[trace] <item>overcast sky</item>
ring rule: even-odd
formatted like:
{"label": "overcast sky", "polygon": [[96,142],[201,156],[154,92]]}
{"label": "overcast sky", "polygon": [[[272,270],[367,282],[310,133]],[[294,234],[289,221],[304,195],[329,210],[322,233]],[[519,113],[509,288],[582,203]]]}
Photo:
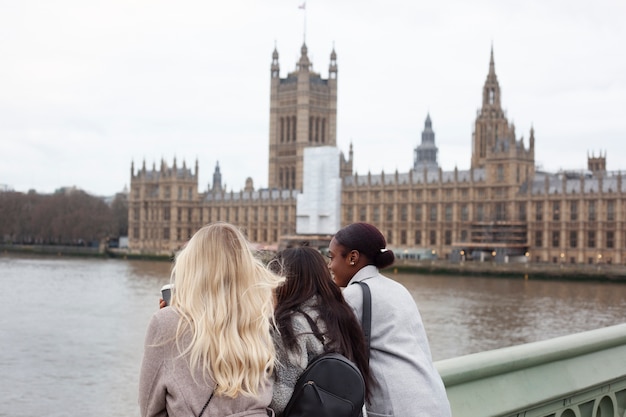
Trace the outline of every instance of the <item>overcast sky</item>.
{"label": "overcast sky", "polygon": [[330,52],[336,48],[338,68],[338,145],[346,154],[350,143],[354,145],[355,170],[360,174],[410,170],[414,148],[419,144],[426,116],[430,112],[442,169],[469,169],[472,132],[493,45],[496,69],[502,93],[502,104],[519,137],[528,138],[531,125],[535,128],[537,164],[548,170],[585,169],[587,153],[606,153],[608,170],[626,170],[626,0],[518,0],[440,0],[427,2],[390,0],[307,0],[306,12],[299,8],[303,0],[233,0],[229,1],[169,0],[21,0],[0,2],[0,188],[49,192],[63,186],[75,186],[97,195],[111,195],[130,185],[130,166],[159,164],[161,159],[200,165],[200,192],[206,189],[218,160],[226,188],[239,191],[250,176],[256,188],[267,187],[270,67],[272,51],[277,47],[282,78],[295,69],[305,34],[314,70],[327,78]]}

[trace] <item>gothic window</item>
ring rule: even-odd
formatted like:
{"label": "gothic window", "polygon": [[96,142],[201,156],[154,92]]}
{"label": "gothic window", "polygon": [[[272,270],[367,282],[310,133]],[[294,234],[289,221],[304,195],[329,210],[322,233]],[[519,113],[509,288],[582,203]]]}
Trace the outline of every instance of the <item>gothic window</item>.
{"label": "gothic window", "polygon": [[387,233],[387,243],[392,244],[393,242],[393,235],[392,230],[388,230]]}
{"label": "gothic window", "polygon": [[447,245],[451,245],[452,235],[452,231],[450,230],[446,230],[444,234],[444,244]]}
{"label": "gothic window", "polygon": [[468,221],[469,219],[469,211],[468,206],[467,204],[463,204],[462,206],[461,204],[461,221]]}
{"label": "gothic window", "polygon": [[449,222],[452,221],[453,214],[452,205],[450,204],[446,204],[445,207],[445,221]]}
{"label": "gothic window", "polygon": [[588,221],[596,221],[596,206],[595,201],[589,201],[588,204]]}
{"label": "gothic window", "polygon": [[170,239],[170,231],[169,227],[167,227],[163,229],[163,239],[168,240]]}
{"label": "gothic window", "polygon": [[432,230],[431,230],[429,234],[429,237],[430,245],[436,245],[436,231]]}
{"label": "gothic window", "polygon": [[543,219],[543,203],[541,202],[536,202],[535,207],[535,215],[536,221],[542,221]]}
{"label": "gothic window", "polygon": [[556,201],[558,202],[553,202],[553,206],[552,215],[553,221],[560,221],[560,202]]}
{"label": "gothic window", "polygon": [[325,143],[325,139],[326,123],[325,124],[326,119],[324,118],[323,117],[321,124],[321,142],[324,143]]}
{"label": "gothic window", "polygon": [[489,104],[492,105],[494,104],[495,95],[495,91],[493,88],[489,90]]}
{"label": "gothic window", "polygon": [[292,116],[292,134],[291,138],[292,142],[296,142],[296,124],[297,124],[295,116]]}
{"label": "gothic window", "polygon": [[614,248],[614,243],[615,239],[614,236],[615,236],[613,231],[607,231],[606,234],[606,248]]}
{"label": "gothic window", "polygon": [[280,120],[280,142],[283,143],[285,138],[285,122],[284,118],[281,117]]}
{"label": "gothic window", "polygon": [[577,201],[571,201],[570,204],[570,220],[573,221],[577,221],[578,219],[578,206]]}
{"label": "gothic window", "polygon": [[543,241],[542,236],[543,238],[543,234],[542,231],[536,231],[535,234],[535,247],[539,247],[538,248],[542,247]]}
{"label": "gothic window", "polygon": [[188,217],[187,219],[190,223],[192,220],[192,209],[190,208],[188,210],[187,217]]}
{"label": "gothic window", "polygon": [[518,206],[518,220],[521,221],[526,221],[526,216],[527,218],[526,211],[526,203],[519,203]]}
{"label": "gothic window", "polygon": [[393,221],[393,205],[388,205],[386,208],[386,220],[389,221]]}
{"label": "gothic window", "polygon": [[437,221],[437,208],[436,204],[431,204],[429,207],[429,220],[432,221]]}
{"label": "gothic window", "polygon": [[180,222],[182,221],[182,210],[181,208],[177,208],[177,221]]}
{"label": "gothic window", "polygon": [[499,164],[497,167],[497,181],[499,182],[503,182],[504,180],[504,168],[502,164]]}
{"label": "gothic window", "polygon": [[415,221],[420,222],[422,221],[422,206],[421,204],[417,204],[416,206],[415,204]]}
{"label": "gothic window", "polygon": [[408,213],[408,209],[405,203],[400,207],[400,220],[403,221],[407,221]]}
{"label": "gothic window", "polygon": [[587,247],[590,248],[595,248],[596,246],[596,232],[594,231],[588,231],[587,236]]}
{"label": "gothic window", "polygon": [[313,123],[314,119],[311,115],[310,117],[309,120],[309,143],[312,143],[313,141]]}
{"label": "gothic window", "polygon": [[553,231],[552,234],[552,247],[556,247],[555,248],[560,246],[560,232],[558,231]]}
{"label": "gothic window", "polygon": [[609,221],[614,221],[615,219],[615,201],[613,200],[608,200],[607,203],[607,216],[606,220]]}
{"label": "gothic window", "polygon": [[507,220],[506,219],[506,204],[504,203],[496,203],[495,208],[496,220],[501,221]]}
{"label": "gothic window", "polygon": [[483,221],[484,219],[484,209],[483,204],[477,204],[476,209],[476,213],[475,215],[476,221]]}
{"label": "gothic window", "polygon": [[318,143],[319,141],[319,135],[320,123],[320,119],[318,116],[315,120],[315,142]]}
{"label": "gothic window", "polygon": [[285,141],[288,142],[290,141],[291,125],[291,119],[290,117],[286,117],[285,136]]}
{"label": "gothic window", "polygon": [[407,243],[407,235],[406,230],[401,230],[400,244],[402,245],[406,245]]}
{"label": "gothic window", "polygon": [[417,230],[419,231],[415,231],[415,244],[417,245],[421,245],[422,236],[421,231]]}
{"label": "gothic window", "polygon": [[373,209],[373,220],[374,222],[378,222],[380,219],[380,210],[379,206],[374,206]]}
{"label": "gothic window", "polygon": [[570,231],[569,236],[570,234],[569,242],[570,240],[570,248],[576,248],[577,246],[577,239],[578,235],[577,231]]}
{"label": "gothic window", "polygon": [[366,217],[366,206],[360,206],[359,211],[359,221],[364,222],[367,220]]}

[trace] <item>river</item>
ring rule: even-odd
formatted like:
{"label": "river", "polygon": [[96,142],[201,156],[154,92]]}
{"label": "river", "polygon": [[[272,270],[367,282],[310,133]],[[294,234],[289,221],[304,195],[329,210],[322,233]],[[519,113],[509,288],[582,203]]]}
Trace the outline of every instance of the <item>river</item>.
{"label": "river", "polygon": [[[138,415],[137,386],[145,330],[151,315],[158,307],[159,288],[169,281],[170,263],[162,262],[12,256],[0,255],[0,277],[3,297],[0,306],[0,374],[1,416],[20,417],[45,416],[105,415],[117,417]],[[526,281],[520,279],[453,276],[407,275],[389,275],[402,283],[411,291],[418,305],[429,337],[434,359],[439,360],[482,351],[531,342],[622,323],[626,314],[626,284],[587,282]]]}

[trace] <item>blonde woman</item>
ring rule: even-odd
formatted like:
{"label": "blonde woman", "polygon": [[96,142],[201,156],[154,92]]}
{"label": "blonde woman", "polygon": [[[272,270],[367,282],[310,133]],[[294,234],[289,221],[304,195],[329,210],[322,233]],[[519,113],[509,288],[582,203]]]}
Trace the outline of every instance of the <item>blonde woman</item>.
{"label": "blonde woman", "polygon": [[285,280],[270,272],[254,256],[243,234],[235,227],[226,223],[214,223],[200,229],[177,256],[172,273],[175,290],[171,299],[171,306],[160,309],[153,316],[147,331],[139,388],[139,403],[142,416],[262,416],[273,415],[268,406],[272,397],[271,375],[276,357],[270,333],[270,327],[273,320],[273,290]]}

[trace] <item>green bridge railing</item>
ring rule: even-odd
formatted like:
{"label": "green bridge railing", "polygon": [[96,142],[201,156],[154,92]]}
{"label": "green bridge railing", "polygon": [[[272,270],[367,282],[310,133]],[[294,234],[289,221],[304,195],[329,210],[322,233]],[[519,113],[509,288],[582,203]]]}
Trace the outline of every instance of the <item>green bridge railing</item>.
{"label": "green bridge railing", "polygon": [[435,364],[443,379],[451,405],[453,417],[626,417],[626,323],[614,326],[533,343],[490,351],[439,361]]}

